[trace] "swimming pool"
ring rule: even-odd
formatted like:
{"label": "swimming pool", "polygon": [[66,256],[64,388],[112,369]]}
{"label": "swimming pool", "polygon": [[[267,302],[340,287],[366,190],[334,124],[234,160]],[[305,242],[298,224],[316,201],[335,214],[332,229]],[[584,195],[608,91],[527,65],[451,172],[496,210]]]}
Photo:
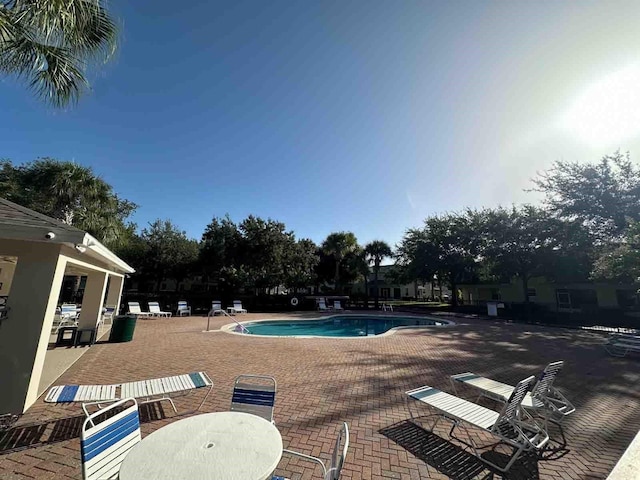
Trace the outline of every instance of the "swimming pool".
{"label": "swimming pool", "polygon": [[[424,317],[357,315],[339,315],[313,320],[274,320],[243,323],[244,332],[253,335],[278,336],[329,337],[358,337],[375,336],[383,334],[394,328],[410,326],[432,326],[439,327],[449,325],[448,321]],[[241,327],[237,326],[232,330],[240,334]]]}

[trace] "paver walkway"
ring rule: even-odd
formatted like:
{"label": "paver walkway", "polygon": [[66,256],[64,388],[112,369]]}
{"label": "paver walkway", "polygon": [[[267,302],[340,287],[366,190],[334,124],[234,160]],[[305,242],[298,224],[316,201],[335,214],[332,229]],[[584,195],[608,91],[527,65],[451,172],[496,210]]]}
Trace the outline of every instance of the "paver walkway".
{"label": "paver walkway", "polygon": [[[115,383],[202,370],[207,371],[217,385],[201,411],[228,410],[234,376],[243,373],[274,375],[278,382],[275,419],[286,447],[329,460],[339,423],[347,420],[351,431],[351,445],[342,476],[346,479],[492,478],[488,469],[449,440],[445,426],[432,435],[406,421],[409,417],[403,391],[426,384],[451,392],[448,375],[469,371],[514,384],[526,375],[539,372],[548,362],[561,359],[566,362],[556,384],[579,409],[565,423],[566,447],[554,443],[554,450],[523,457],[507,478],[530,479],[605,479],[640,427],[640,358],[619,359],[610,357],[602,349],[603,336],[593,333],[463,319],[453,328],[410,330],[379,338],[339,339],[264,338],[233,335],[221,332],[203,333],[207,318],[188,317],[167,319],[140,320],[132,343],[95,345],[55,383]],[[56,407],[39,401],[8,431],[0,434],[0,476],[3,480],[31,478],[81,478],[78,435],[82,418],[79,406]],[[320,479],[320,471],[304,461],[284,457],[277,472],[293,479]],[[176,419],[174,412],[156,408],[143,408],[143,437]],[[202,397],[194,395],[177,399],[178,408],[184,411],[196,407]],[[295,316],[252,314],[238,318],[283,318]],[[211,325],[215,328],[230,322],[217,316]]]}

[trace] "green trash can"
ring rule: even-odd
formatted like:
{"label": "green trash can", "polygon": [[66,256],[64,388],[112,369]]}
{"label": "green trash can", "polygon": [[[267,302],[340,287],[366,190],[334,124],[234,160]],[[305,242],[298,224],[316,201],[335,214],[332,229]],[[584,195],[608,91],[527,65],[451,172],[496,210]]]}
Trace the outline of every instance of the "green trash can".
{"label": "green trash can", "polygon": [[118,316],[114,318],[109,340],[110,343],[128,342],[133,339],[137,317],[134,315],[125,315],[123,316]]}

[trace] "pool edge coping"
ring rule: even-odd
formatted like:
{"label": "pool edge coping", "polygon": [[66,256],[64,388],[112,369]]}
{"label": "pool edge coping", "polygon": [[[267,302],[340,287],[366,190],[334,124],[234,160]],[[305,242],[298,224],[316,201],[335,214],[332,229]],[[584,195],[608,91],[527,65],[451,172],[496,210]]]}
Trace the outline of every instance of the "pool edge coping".
{"label": "pool edge coping", "polygon": [[[444,325],[411,325],[394,327],[379,335],[355,336],[350,336],[346,337],[338,336],[302,335],[273,335],[247,334],[235,331],[236,326],[240,324],[244,326],[244,322],[239,321],[221,326],[218,331],[230,334],[239,335],[244,337],[267,338],[295,338],[308,339],[312,338],[331,339],[345,339],[349,340],[358,339],[367,339],[380,338],[395,334],[397,330],[416,329],[443,328],[449,328],[457,325],[457,323],[451,320],[421,315],[393,315],[379,315],[379,317],[389,317],[433,319],[433,320],[444,323]],[[302,318],[292,319],[292,321],[306,321],[327,320],[332,318],[346,315],[354,317],[370,317],[376,315],[366,314],[354,314],[346,313],[312,318]],[[247,321],[253,323],[284,320],[286,319],[261,319]]]}

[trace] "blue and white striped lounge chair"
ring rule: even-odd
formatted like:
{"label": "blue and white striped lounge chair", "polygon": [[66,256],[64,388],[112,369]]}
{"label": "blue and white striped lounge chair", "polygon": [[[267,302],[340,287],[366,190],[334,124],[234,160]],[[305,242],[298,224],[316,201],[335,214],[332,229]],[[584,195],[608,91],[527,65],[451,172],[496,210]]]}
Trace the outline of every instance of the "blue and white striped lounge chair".
{"label": "blue and white striped lounge chair", "polygon": [[189,317],[192,313],[191,308],[186,301],[179,301],[178,304],[177,313],[176,311],[177,316],[182,316],[185,314]]}
{"label": "blue and white striped lounge chair", "polygon": [[229,307],[229,310],[233,313],[241,314],[244,313],[248,313],[246,309],[243,308],[242,303],[240,300],[234,300],[233,303],[233,307]]}
{"label": "blue and white striped lounge chair", "polygon": [[[450,394],[441,391],[429,386],[425,386],[406,392],[407,396],[425,404],[437,412],[435,421],[428,431],[432,431],[441,418],[451,421],[453,425],[450,431],[449,435],[472,449],[478,458],[492,467],[502,472],[508,471],[522,452],[529,451],[542,448],[549,440],[548,434],[538,425],[527,411],[520,408],[522,402],[535,380],[535,376],[530,376],[517,384],[501,412],[497,412]],[[467,430],[466,424],[489,433],[500,439],[500,442],[513,448],[512,455],[504,466],[494,463],[481,455],[477,446],[467,431],[468,442],[453,436],[454,429],[459,426]],[[417,420],[409,408],[412,420]]]}
{"label": "blue and white striped lounge chair", "polygon": [[171,317],[173,313],[166,311],[161,311],[160,307],[158,302],[148,302],[149,309],[150,313],[154,316],[163,317]]}
{"label": "blue and white striped lounge chair", "polygon": [[144,317],[150,317],[154,315],[150,312],[146,312],[142,311],[139,302],[128,302],[129,311],[128,314]]}
{"label": "blue and white striped lounge chair", "polygon": [[333,306],[333,310],[336,311],[342,311],[344,310],[342,306],[341,305],[341,301],[339,300],[334,300]]}
{"label": "blue and white striped lounge chair", "polygon": [[327,307],[326,302],[327,301],[323,298],[322,298],[318,300],[318,304],[317,307],[319,311],[326,311],[331,310]]}
{"label": "blue and white striped lounge chair", "polygon": [[253,414],[261,417],[273,423],[273,415],[275,404],[275,398],[277,387],[276,381],[272,376],[250,375],[240,375],[235,379],[230,410]]}
{"label": "blue and white striped lounge chair", "polygon": [[224,310],[222,309],[222,305],[220,301],[212,301],[212,306],[209,315],[214,316],[218,313],[220,314],[224,314]]}
{"label": "blue and white striped lounge chair", "polygon": [[[540,375],[530,393],[525,396],[521,406],[532,413],[541,415],[546,421],[551,420],[558,423],[565,417],[575,411],[575,407],[552,385],[563,365],[563,361],[557,361],[549,364]],[[479,390],[479,397],[483,396],[504,403],[509,399],[515,387],[468,372],[460,374],[451,375],[451,382],[455,392],[457,382]]]}
{"label": "blue and white striped lounge chair", "polygon": [[[283,452],[295,456],[314,462],[320,465],[323,471],[323,480],[339,480],[342,467],[348,451],[349,443],[349,431],[347,423],[343,421],[343,425],[339,432],[333,451],[331,463],[328,469],[327,468],[322,460],[318,458],[288,449],[283,449]],[[288,480],[286,477],[274,476],[271,480]]]}
{"label": "blue and white striped lounge chair", "polygon": [[44,398],[46,403],[66,403],[81,402],[86,415],[89,417],[88,406],[96,405],[100,408],[101,404],[110,402],[125,398],[135,398],[140,399],[142,404],[155,402],[168,401],[176,413],[178,413],[172,398],[184,395],[200,388],[210,387],[196,411],[201,408],[213,388],[213,382],[205,372],[194,372],[188,374],[110,385],[65,385],[52,387]]}
{"label": "blue and white striped lounge chair", "polygon": [[[132,397],[113,404],[87,417],[83,424],[81,434],[81,452],[83,479],[88,480],[117,479],[121,464],[129,450],[141,441],[141,436],[137,402]],[[120,409],[127,403],[133,404],[112,416],[104,415],[113,410]]]}
{"label": "blue and white striped lounge chair", "polygon": [[620,357],[624,357],[631,353],[640,353],[640,335],[628,334],[612,334],[604,345],[605,350],[612,356]]}
{"label": "blue and white striped lounge chair", "polygon": [[56,314],[54,318],[53,330],[56,335],[60,328],[70,326],[78,326],[78,318],[79,316],[76,304],[62,304],[59,310]]}

